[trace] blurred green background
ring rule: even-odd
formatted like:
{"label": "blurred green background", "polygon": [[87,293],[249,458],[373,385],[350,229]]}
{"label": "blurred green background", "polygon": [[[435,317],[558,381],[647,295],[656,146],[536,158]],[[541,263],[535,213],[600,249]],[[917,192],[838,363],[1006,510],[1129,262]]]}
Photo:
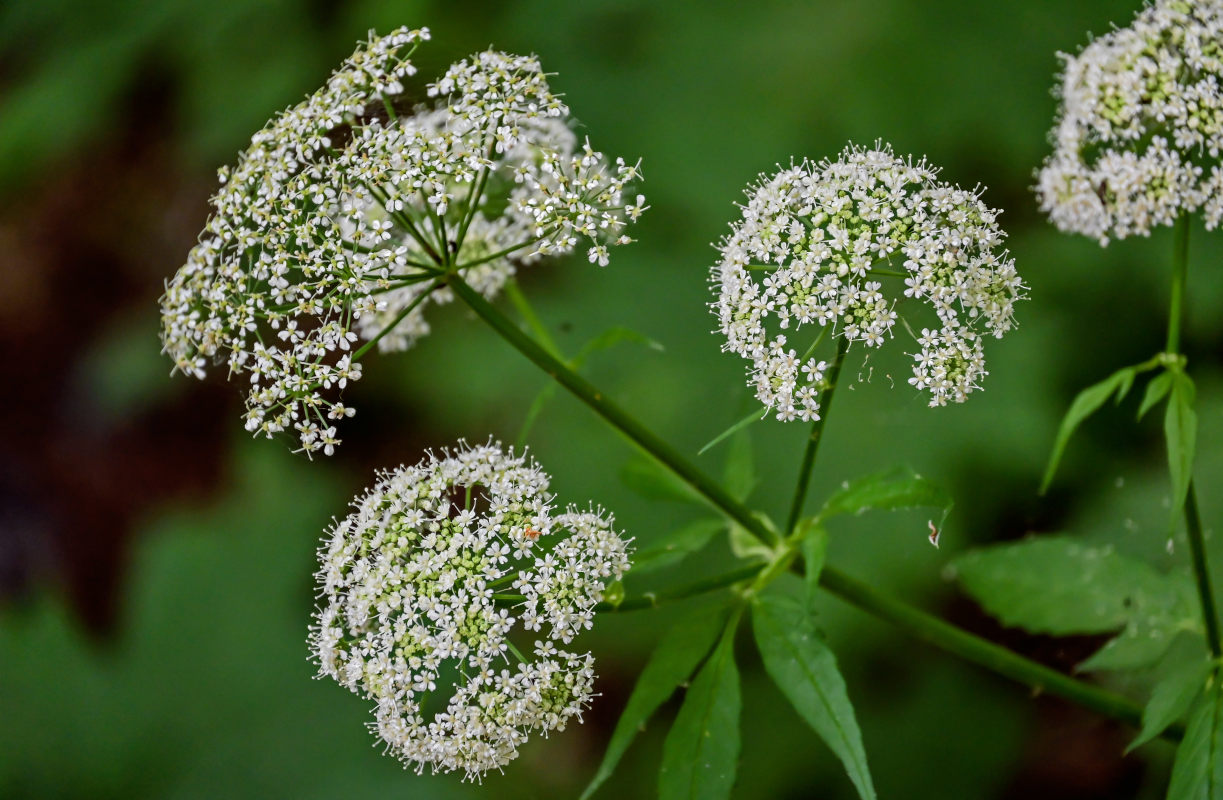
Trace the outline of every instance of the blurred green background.
{"label": "blurred green background", "polygon": [[[780,161],[833,155],[848,141],[883,140],[944,167],[945,180],[986,187],[1030,291],[1017,332],[987,346],[987,389],[959,407],[931,411],[908,385],[902,346],[849,365],[855,383],[837,397],[812,496],[869,471],[905,463],[952,488],[958,502],[938,551],[926,543],[924,515],[854,518],[833,530],[832,563],[1053,666],[1068,668],[1102,640],[1052,640],[1000,629],[943,579],[944,564],[970,546],[1039,531],[1072,531],[1174,567],[1187,549],[1166,531],[1167,488],[1157,419],[1133,427],[1133,407],[1107,410],[1084,427],[1050,496],[1038,499],[1035,486],[1060,415],[1077,389],[1161,347],[1171,236],[1099,246],[1056,233],[1038,214],[1029,188],[1052,126],[1055,55],[1130,17],[1137,3],[927,2],[431,2],[292,0],[8,0],[0,5],[0,341],[7,411],[0,443],[0,795],[7,797],[569,797],[590,777],[634,677],[671,614],[607,615],[583,641],[598,657],[601,693],[582,726],[528,745],[519,761],[479,786],[402,771],[365,730],[366,704],[328,682],[313,682],[305,642],[316,538],[378,468],[417,460],[423,448],[492,435],[511,440],[544,378],[486,328],[454,306],[432,315],[436,332],[408,354],[374,359],[348,397],[359,410],[336,457],[310,464],[282,442],[248,441],[240,426],[240,386],[173,378],[159,353],[156,298],[202,228],[217,166],[228,162],[270,115],[317,87],[368,29],[429,25],[435,40],[419,52],[423,76],[485,45],[537,54],[598,149],[643,160],[651,209],[606,270],[576,260],[531,268],[522,283],[569,353],[609,325],[629,325],[664,344],[663,353],[630,344],[592,359],[589,377],[689,455],[750,408],[740,360],[719,352],[705,276],[745,184]],[[962,664],[828,598],[821,620],[840,656],[883,798],[1113,798],[1162,796],[1171,751],[1158,743],[1124,759],[1125,728]],[[643,545],[692,517],[693,508],[638,496],[619,476],[633,451],[575,400],[557,395],[529,442],[563,501],[604,503]],[[744,746],[736,797],[849,798],[853,790],[832,757],[781,699],[745,646]],[[1208,528],[1223,520],[1223,282],[1217,278],[1223,246],[1197,228],[1191,248],[1189,357],[1200,391],[1199,491]],[[785,507],[805,428],[767,421],[751,428],[761,480],[752,502],[776,515]],[[651,796],[670,705],[641,738],[601,796]],[[713,570],[730,558],[721,542],[689,567]],[[726,451],[715,448],[699,461],[717,473]]]}

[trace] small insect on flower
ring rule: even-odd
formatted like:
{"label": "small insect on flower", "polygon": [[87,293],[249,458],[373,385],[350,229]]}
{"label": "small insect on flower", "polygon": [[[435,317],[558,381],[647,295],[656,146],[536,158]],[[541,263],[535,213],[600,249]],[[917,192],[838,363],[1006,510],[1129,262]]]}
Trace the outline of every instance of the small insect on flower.
{"label": "small insect on flower", "polygon": [[[591,702],[594,676],[592,656],[557,649],[592,625],[595,607],[628,568],[628,543],[615,531],[613,517],[597,510],[554,512],[548,477],[536,464],[493,443],[472,448],[463,445],[428,456],[418,464],[382,474],[373,488],[353,501],[354,512],[333,526],[319,551],[318,605],[309,637],[312,658],[324,674],[375,704],[372,729],[405,764],[445,772],[461,769],[470,779],[509,763],[532,731],[561,730]],[[543,536],[555,543],[543,557],[529,545]]]}

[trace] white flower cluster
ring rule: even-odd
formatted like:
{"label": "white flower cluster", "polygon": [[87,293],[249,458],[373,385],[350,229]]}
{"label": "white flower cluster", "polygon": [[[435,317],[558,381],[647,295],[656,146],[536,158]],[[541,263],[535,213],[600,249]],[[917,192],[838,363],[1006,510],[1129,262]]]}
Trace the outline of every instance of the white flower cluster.
{"label": "white flower cluster", "polygon": [[[531,731],[560,730],[589,703],[593,679],[593,657],[556,649],[588,627],[606,588],[628,569],[627,545],[603,513],[575,510],[553,515],[547,477],[535,464],[494,444],[431,453],[419,464],[383,474],[372,490],[354,500],[354,512],[331,529],[319,551],[318,589],[320,598],[310,636],[312,655],[325,675],[375,703],[375,729],[393,753],[422,772],[426,764],[435,771],[462,770],[471,778],[512,761]],[[528,659],[510,642],[534,641]],[[532,634],[547,625],[546,636]]]}
{"label": "white flower cluster", "polygon": [[921,332],[911,385],[930,391],[932,406],[963,401],[985,374],[981,340],[984,332],[1000,337],[1013,326],[1013,305],[1025,289],[1006,253],[996,252],[1005,236],[996,223],[997,212],[982,204],[978,194],[936,180],[938,171],[924,163],[898,158],[889,147],[877,143],[873,149],[848,146],[835,161],[795,164],[749,187],[741,216],[719,248],[722,257],[711,273],[718,300],[711,305],[727,341],[724,348],[753,362],[748,384],[781,421],[817,419],[827,364],[813,357],[818,337],[801,356],[784,331],[799,332],[806,323],[829,328],[847,340],[878,348],[890,335],[896,321],[895,294],[885,294],[886,282],[903,278],[903,296],[921,298],[935,310],[939,327]]}
{"label": "white flower cluster", "polygon": [[1040,205],[1060,230],[1085,234],[1107,244],[1110,238],[1149,234],[1153,227],[1171,224],[1181,214],[1202,210],[1209,230],[1223,220],[1223,92],[1223,3],[1218,0],[1161,0],[1143,8],[1130,25],[1095,39],[1076,56],[1061,54],[1066,64],[1059,92],[1061,103],[1059,121],[1051,136],[1055,149],[1039,173],[1036,189]]}
{"label": "white flower cluster", "polygon": [[209,362],[225,360],[231,373],[249,376],[246,429],[268,437],[295,429],[305,451],[331,453],[337,443],[335,421],[353,414],[335,395],[362,374],[359,359],[375,342],[383,350],[404,349],[429,330],[422,313],[427,299],[450,300],[444,278],[456,272],[491,299],[521,265],[543,256],[569,254],[586,238],[590,261],[607,264],[607,246],[629,242],[625,229],[646,207],[640,194],[630,204],[623,195],[639,168],[580,147],[566,121],[568,109],[551,91],[536,59],[489,51],[458,63],[425,90],[433,105],[398,111],[394,102],[415,70],[408,58],[429,31],[401,29],[363,44],[317,93],[273,119],[253,140],[233,170],[221,170],[222,189],[213,199],[214,210],[201,237],[161,298],[163,347],[180,371],[202,378]]}

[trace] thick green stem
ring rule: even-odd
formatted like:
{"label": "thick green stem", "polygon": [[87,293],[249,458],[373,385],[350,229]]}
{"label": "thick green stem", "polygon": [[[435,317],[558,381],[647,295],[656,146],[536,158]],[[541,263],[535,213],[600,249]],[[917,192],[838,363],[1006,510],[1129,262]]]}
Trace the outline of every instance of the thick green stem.
{"label": "thick green stem", "polygon": [[838,342],[836,353],[826,376],[826,384],[819,397],[819,417],[813,423],[807,442],[785,529],[786,536],[792,534],[801,514],[809,487],[812,470],[823,436],[824,425],[834,396],[837,383],[849,342],[843,335]]}
{"label": "thick green stem", "polygon": [[[820,586],[856,607],[890,622],[910,634],[969,661],[1029,686],[1038,691],[1047,691],[1105,715],[1125,722],[1137,727],[1141,727],[1142,707],[1128,699],[1075,679],[931,616],[838,571],[825,568],[820,577]],[[1183,728],[1177,724],[1164,733],[1165,738],[1179,740],[1183,735]]]}
{"label": "thick green stem", "polygon": [[1190,215],[1182,213],[1175,224],[1174,235],[1174,251],[1170,305],[1167,337],[1165,351],[1171,354],[1179,354],[1182,322],[1184,312],[1183,303],[1187,272],[1187,262],[1190,225]]}
{"label": "thick green stem", "polygon": [[[1209,646],[1215,658],[1223,657],[1223,641],[1221,637],[1216,607],[1208,566],[1204,536],[1201,524],[1194,484],[1191,480],[1183,510],[1196,585],[1198,592]],[[1171,293],[1167,336],[1165,350],[1171,356],[1180,356],[1181,334],[1184,315],[1184,298],[1187,279],[1188,249],[1191,216],[1182,212],[1175,225]]]}
{"label": "thick green stem", "polygon": [[1195,486],[1192,480],[1189,485],[1184,511],[1194,573],[1202,608],[1208,643],[1213,656],[1217,659],[1223,657],[1220,629],[1205,550],[1205,541],[1200,519]]}
{"label": "thick green stem", "polygon": [[702,473],[672,447],[607,398],[595,387],[554,356],[494,307],[460,277],[452,274],[449,278],[449,284],[455,293],[508,342],[583,402],[587,404],[629,440],[673,472],[715,508],[741,525],[764,543],[775,544],[778,537],[771,531],[745,506],[734,498],[720,485]]}
{"label": "thick green stem", "polygon": [[[1133,725],[1141,723],[1141,708],[1128,700],[1065,675],[947,623],[844,574],[830,565],[821,572],[821,586],[845,601],[947,651],[1039,690],[1046,690]],[[502,337],[645,452],[651,455],[727,516],[733,519],[762,541],[768,542],[777,537],[746,507],[685,460],[683,456],[602,395],[600,391],[551,355],[455,274],[450,276],[450,285],[458,296],[465,302]],[[737,572],[711,578],[673,591],[692,597],[694,586],[702,586],[701,591],[709,591],[743,580],[770,565],[757,563]],[[633,607],[653,607],[659,595],[633,599]],[[1184,734],[1182,728],[1174,725],[1163,736],[1176,740]],[[627,610],[628,599],[620,604],[620,610]]]}
{"label": "thick green stem", "polygon": [[536,339],[551,355],[560,360],[565,361],[564,357],[548,329],[522,292],[515,279],[511,278],[504,286],[504,292],[519,315],[527,325]]}

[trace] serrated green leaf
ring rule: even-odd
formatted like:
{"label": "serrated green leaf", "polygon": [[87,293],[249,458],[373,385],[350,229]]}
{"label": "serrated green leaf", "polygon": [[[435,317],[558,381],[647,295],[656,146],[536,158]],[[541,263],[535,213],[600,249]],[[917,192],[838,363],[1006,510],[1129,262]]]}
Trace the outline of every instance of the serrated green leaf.
{"label": "serrated green leaf", "polygon": [[1156,737],[1183,716],[1206,686],[1206,680],[1213,664],[1199,652],[1195,657],[1178,660],[1167,668],[1154,687],[1143,712],[1142,729],[1126,749],[1127,753]]}
{"label": "serrated green leaf", "polygon": [[953,506],[953,500],[946,490],[906,468],[900,467],[850,481],[828,499],[818,516],[821,521],[839,514],[860,514],[870,510],[898,510],[920,508],[936,508],[942,511],[938,526],[940,527]]}
{"label": "serrated green leaf", "polygon": [[1197,417],[1193,408],[1195,389],[1192,380],[1182,372],[1175,372],[1165,416],[1165,435],[1168,459],[1173,491],[1172,500],[1172,518],[1178,516],[1185,503],[1191,481],[1197,430]]}
{"label": "serrated green leaf", "polygon": [[1036,633],[1059,635],[1122,632],[1120,637],[1082,665],[1086,669],[1102,669],[1134,666],[1152,662],[1165,652],[1178,631],[1197,627],[1195,611],[1186,604],[1183,575],[1163,575],[1139,559],[1121,555],[1110,547],[1087,547],[1068,537],[1045,536],[974,551],[954,560],[952,567],[965,591],[1001,622]]}
{"label": "serrated green leaf", "polygon": [[736,500],[745,502],[758,482],[753,456],[750,434],[747,430],[741,430],[732,438],[723,473],[723,485]]}
{"label": "serrated green leaf", "polygon": [[581,795],[582,800],[586,800],[611,776],[627,748],[652,715],[692,674],[714,645],[725,624],[727,610],[721,609],[714,613],[705,608],[679,621],[662,639],[641,673],[612,735],[603,759],[594,777]]}
{"label": "serrated green leaf", "polygon": [[1177,749],[1167,796],[1168,800],[1223,800],[1223,686],[1217,673],[1213,686],[1196,704],[1189,720],[1184,738]]}
{"label": "serrated green leaf", "polygon": [[673,532],[654,540],[647,546],[632,555],[632,575],[637,575],[656,570],[675,563],[704,547],[715,534],[727,527],[724,521],[713,519],[705,519],[695,521]]}
{"label": "serrated green leaf", "polygon": [[1139,369],[1133,367],[1126,367],[1080,392],[1072,403],[1061,424],[1055,442],[1040,488],[1042,494],[1046,491],[1054,476],[1068,442],[1079,425],[1097,410],[1115,393],[1121,398],[1132,384]]}
{"label": "serrated green leaf", "polygon": [[1137,419],[1142,419],[1148,411],[1160,402],[1168,393],[1172,385],[1172,373],[1165,371],[1155,377],[1148,383],[1137,414]]}
{"label": "serrated green leaf", "polygon": [[733,424],[706,444],[698,451],[698,455],[702,455],[710,449],[731,436],[755,422],[756,422],[766,417],[767,411],[763,409],[756,409],[743,418]]}
{"label": "serrated green leaf", "polygon": [[692,488],[653,460],[644,456],[635,456],[621,468],[620,477],[623,483],[633,491],[650,500],[662,500],[700,505],[704,507],[705,503]]}
{"label": "serrated green leaf", "polygon": [[766,593],[753,602],[753,628],[766,671],[797,711],[842,762],[860,797],[870,800],[876,797],[859,729],[844,681],[837,666],[835,656],[822,639],[809,614],[790,598]]}
{"label": "serrated green leaf", "polygon": [[718,800],[729,797],[735,778],[740,747],[739,719],[741,704],[739,677],[733,654],[735,629],[738,619],[737,613],[726,627],[717,646],[692,683],[664,744],[662,765],[659,777],[659,800]]}

